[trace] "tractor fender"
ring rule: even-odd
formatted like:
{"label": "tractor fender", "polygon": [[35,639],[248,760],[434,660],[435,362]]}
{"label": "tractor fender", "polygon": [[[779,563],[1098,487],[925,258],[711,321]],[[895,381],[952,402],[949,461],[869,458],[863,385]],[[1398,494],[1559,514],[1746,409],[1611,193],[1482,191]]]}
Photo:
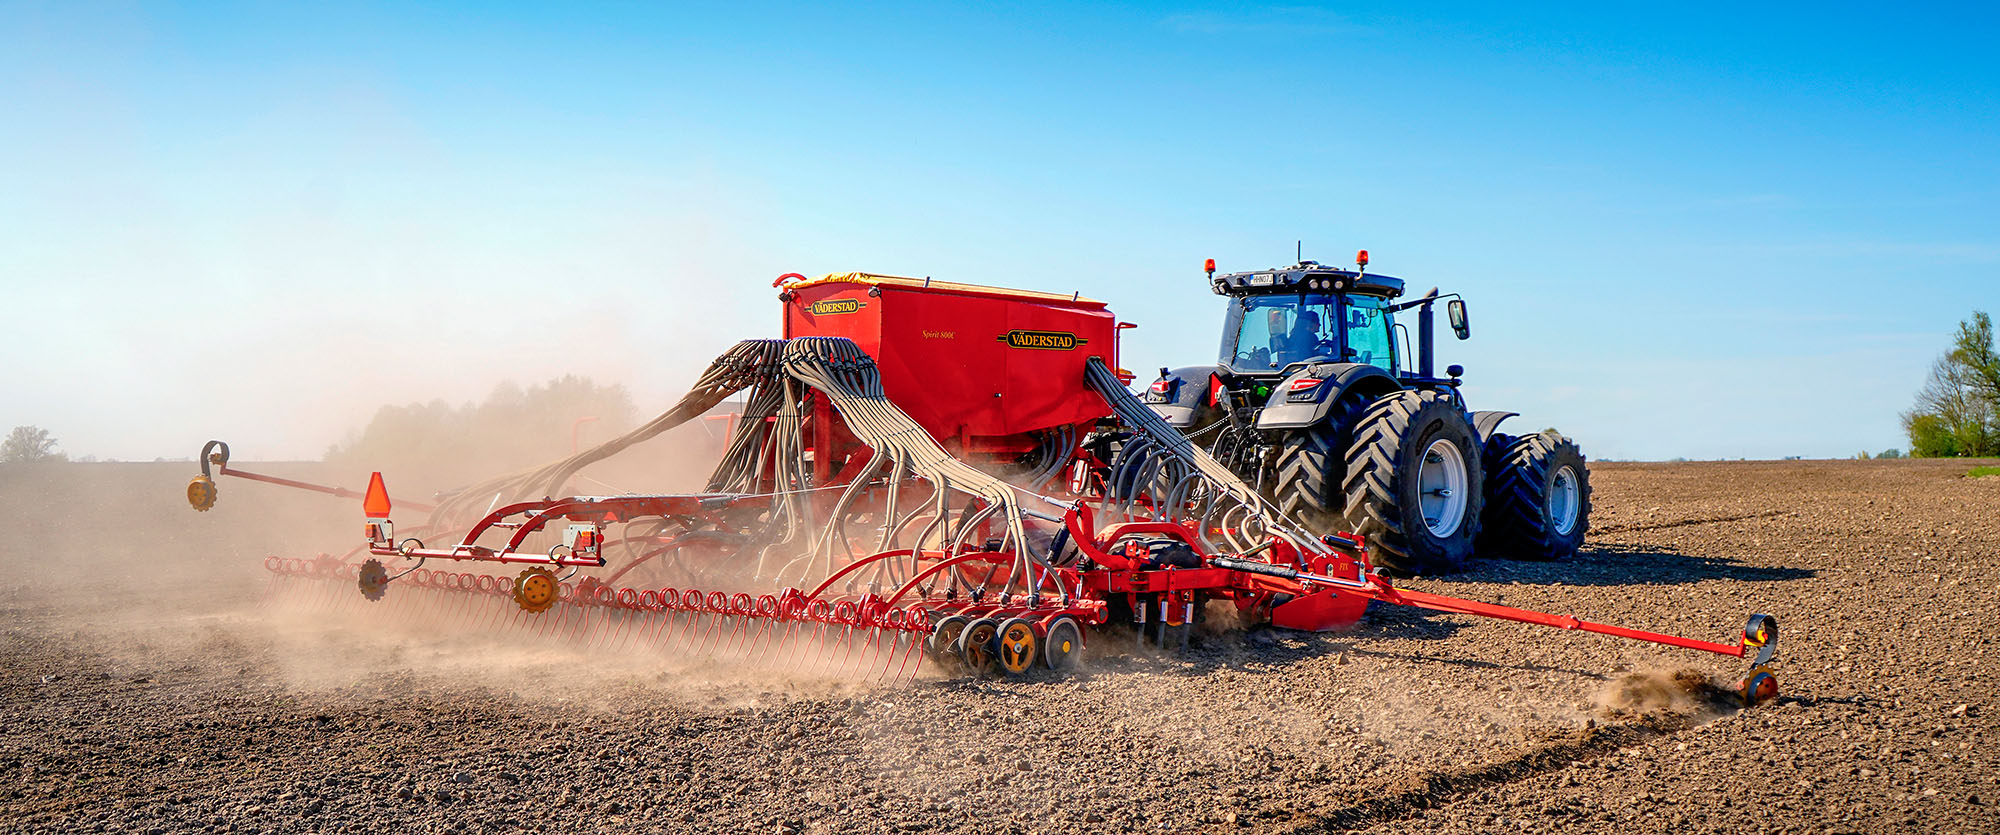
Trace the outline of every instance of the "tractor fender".
{"label": "tractor fender", "polygon": [[[1404,389],[1399,381],[1379,367],[1361,363],[1317,363],[1292,373],[1274,388],[1255,425],[1258,430],[1301,428],[1316,425],[1326,420],[1343,397],[1351,393],[1373,398]],[[1307,379],[1319,379],[1318,383],[1294,391],[1294,386]]]}
{"label": "tractor fender", "polygon": [[1469,414],[1477,440],[1483,445],[1494,433],[1500,423],[1511,417],[1518,416],[1518,413],[1502,411],[1476,411]]}
{"label": "tractor fender", "polygon": [[1219,413],[1217,407],[1210,405],[1208,399],[1211,375],[1220,374],[1220,365],[1199,365],[1172,369],[1162,369],[1163,375],[1153,382],[1141,396],[1141,400],[1178,430],[1208,424]]}

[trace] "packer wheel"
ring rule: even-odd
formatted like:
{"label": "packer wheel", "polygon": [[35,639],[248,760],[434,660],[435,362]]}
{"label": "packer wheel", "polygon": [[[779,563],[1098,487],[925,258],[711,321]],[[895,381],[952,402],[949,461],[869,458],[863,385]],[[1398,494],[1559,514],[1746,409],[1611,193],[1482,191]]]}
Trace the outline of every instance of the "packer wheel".
{"label": "packer wheel", "polygon": [[1033,667],[1038,658],[1041,641],[1033,622],[1025,618],[1016,617],[1006,621],[998,626],[995,644],[998,667],[1009,675],[1024,675]]}
{"label": "packer wheel", "polygon": [[998,661],[996,640],[999,633],[999,623],[993,618],[979,618],[968,622],[955,643],[955,654],[968,670],[978,675],[985,675],[992,672]]}

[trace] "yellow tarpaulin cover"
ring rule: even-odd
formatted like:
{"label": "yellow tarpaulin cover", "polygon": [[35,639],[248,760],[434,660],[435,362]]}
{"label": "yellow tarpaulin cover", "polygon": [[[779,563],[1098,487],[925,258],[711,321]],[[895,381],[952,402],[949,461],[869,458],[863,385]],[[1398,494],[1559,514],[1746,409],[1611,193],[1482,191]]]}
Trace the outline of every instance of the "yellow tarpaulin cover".
{"label": "yellow tarpaulin cover", "polygon": [[1103,302],[1078,295],[1066,295],[927,279],[854,272],[825,275],[787,284],[787,288],[796,289],[825,284],[841,283],[935,289],[945,291],[1004,296],[1034,300],[1103,306]]}

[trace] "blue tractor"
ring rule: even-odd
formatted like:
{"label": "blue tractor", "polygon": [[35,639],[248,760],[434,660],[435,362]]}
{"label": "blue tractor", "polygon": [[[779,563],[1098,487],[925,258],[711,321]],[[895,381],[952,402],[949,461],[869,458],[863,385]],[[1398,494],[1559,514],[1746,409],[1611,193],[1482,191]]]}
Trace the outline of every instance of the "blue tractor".
{"label": "blue tractor", "polygon": [[[1403,280],[1368,272],[1365,249],[1351,270],[1306,261],[1276,269],[1216,275],[1213,259],[1205,264],[1211,289],[1229,300],[1217,364],[1165,369],[1141,396],[1151,407],[1262,491],[1283,514],[1318,532],[1351,531],[1368,537],[1379,565],[1403,575],[1447,573],[1465,568],[1476,552],[1526,559],[1561,559],[1579,549],[1588,527],[1590,488],[1585,458],[1575,441],[1552,431],[1516,436],[1497,431],[1511,411],[1468,411],[1459,390],[1463,369],[1456,364],[1434,374],[1434,305],[1444,301],[1450,326],[1461,341],[1471,334],[1464,300],[1431,292],[1405,301]],[[1416,350],[1397,315],[1414,311]],[[1114,472],[1141,472],[1142,468],[1112,466]]]}

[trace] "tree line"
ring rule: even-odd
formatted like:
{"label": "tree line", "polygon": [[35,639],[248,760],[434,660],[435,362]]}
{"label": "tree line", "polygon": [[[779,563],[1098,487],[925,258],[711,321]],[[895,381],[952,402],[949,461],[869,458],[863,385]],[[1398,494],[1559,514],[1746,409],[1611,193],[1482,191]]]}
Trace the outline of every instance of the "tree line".
{"label": "tree line", "polygon": [[1935,361],[1912,409],[1901,416],[1909,440],[1912,457],[2000,457],[2000,351],[1996,351],[1991,319],[1985,311],[1975,311],[1969,319],[1960,323],[1951,348]]}

